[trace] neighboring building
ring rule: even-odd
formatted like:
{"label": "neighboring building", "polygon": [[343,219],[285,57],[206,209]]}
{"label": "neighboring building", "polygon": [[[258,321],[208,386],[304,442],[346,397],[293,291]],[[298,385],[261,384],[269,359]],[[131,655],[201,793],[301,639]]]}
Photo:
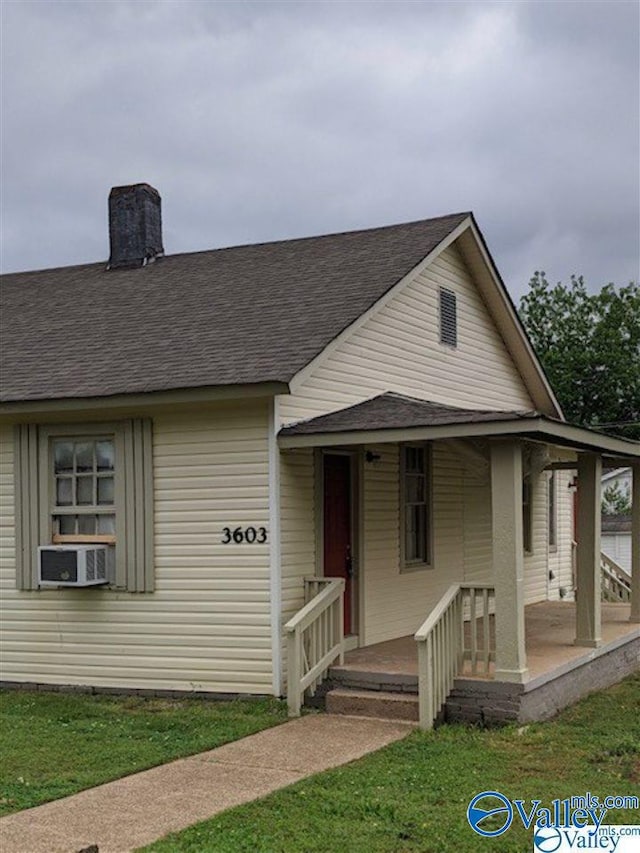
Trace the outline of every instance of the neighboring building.
{"label": "neighboring building", "polygon": [[606,505],[609,514],[615,514],[615,507],[608,505],[608,496],[611,494],[617,494],[626,499],[629,504],[631,501],[632,477],[632,472],[630,467],[621,467],[605,472],[602,477],[603,509]]}
{"label": "neighboring building", "polygon": [[[578,559],[577,643],[598,645],[600,612],[594,564],[601,460],[640,458],[640,445],[567,425],[471,213],[370,230],[163,257],[159,194],[147,185],[113,189],[110,198],[110,262],[3,276],[0,525],[2,568],[2,677],[5,681],[137,689],[284,695],[288,668],[285,624],[312,594],[306,576],[343,577],[346,647],[362,647],[414,633],[454,583],[489,590],[496,623],[495,680],[527,682],[524,604],[572,596],[571,467],[578,467],[586,490],[578,521],[585,533]],[[106,545],[108,584],[81,589],[43,588],[39,583],[38,546]],[[54,559],[48,577],[60,578]],[[335,619],[321,630],[337,632]]]}
{"label": "neighboring building", "polygon": [[[609,511],[602,514],[602,524],[601,543],[602,551],[628,573],[631,573],[631,533],[632,521],[630,512],[627,514],[611,513],[611,507],[607,507]],[[608,491],[613,488],[620,494],[626,496],[630,503],[632,483],[632,474],[630,466],[607,471],[602,477],[603,505],[605,505]]]}

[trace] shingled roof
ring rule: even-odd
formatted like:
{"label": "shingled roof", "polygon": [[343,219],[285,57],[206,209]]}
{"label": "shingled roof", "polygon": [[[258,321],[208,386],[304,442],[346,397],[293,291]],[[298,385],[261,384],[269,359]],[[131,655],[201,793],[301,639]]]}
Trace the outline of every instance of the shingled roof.
{"label": "shingled roof", "polygon": [[288,381],[423,259],[470,214],[460,213],[433,219],[382,228],[164,257],[142,268],[107,271],[105,263],[3,275],[0,311],[1,402],[90,397],[236,384]]}
{"label": "shingled roof", "polygon": [[480,410],[455,407],[410,397],[393,392],[387,392],[349,407],[288,426],[280,430],[279,436],[307,435],[407,428],[505,421],[538,417],[539,413],[535,411]]}

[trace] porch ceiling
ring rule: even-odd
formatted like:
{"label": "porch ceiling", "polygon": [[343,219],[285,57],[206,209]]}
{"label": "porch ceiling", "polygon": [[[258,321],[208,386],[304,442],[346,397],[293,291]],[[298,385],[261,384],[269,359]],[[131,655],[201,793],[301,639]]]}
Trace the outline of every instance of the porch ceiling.
{"label": "porch ceiling", "polygon": [[364,402],[281,429],[278,436],[280,448],[323,447],[474,437],[495,438],[510,436],[537,441],[571,449],[602,453],[608,457],[632,462],[640,460],[640,442],[623,439],[549,418],[535,411],[501,411],[458,408],[387,392]]}

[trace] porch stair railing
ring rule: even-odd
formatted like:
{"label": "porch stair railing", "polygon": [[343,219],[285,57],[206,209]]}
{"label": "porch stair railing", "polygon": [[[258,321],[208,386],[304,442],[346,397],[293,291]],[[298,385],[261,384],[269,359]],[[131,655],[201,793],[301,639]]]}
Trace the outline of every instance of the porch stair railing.
{"label": "porch stair railing", "polygon": [[603,601],[612,602],[629,602],[631,599],[631,576],[619,565],[605,553],[601,551],[601,593]]}
{"label": "porch stair railing", "polygon": [[468,661],[468,674],[475,676],[480,675],[491,678],[491,664],[495,659],[495,648],[491,627],[491,614],[495,606],[495,588],[491,585],[454,584],[448,589],[414,636],[418,646],[419,725],[424,729],[432,728],[453,687],[455,678],[465,673],[465,668]]}
{"label": "porch stair railing", "polygon": [[317,687],[324,679],[330,666],[338,659],[342,665],[344,661],[344,600],[345,580],[341,578],[310,577],[305,579],[305,606],[284,625],[287,639],[288,669],[287,701],[290,716],[299,716],[306,691],[313,695]]}

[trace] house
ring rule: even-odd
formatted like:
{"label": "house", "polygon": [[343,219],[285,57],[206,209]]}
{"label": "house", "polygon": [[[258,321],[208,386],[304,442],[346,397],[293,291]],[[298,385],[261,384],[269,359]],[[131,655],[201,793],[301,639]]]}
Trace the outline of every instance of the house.
{"label": "house", "polygon": [[[79,689],[287,695],[292,713],[330,674],[357,703],[366,701],[344,673],[362,672],[367,654],[383,660],[386,648],[411,648],[406,690],[418,698],[422,725],[430,725],[445,705],[451,717],[523,717],[549,714],[551,692],[568,700],[639,665],[640,571],[636,568],[630,604],[600,605],[600,478],[603,465],[632,466],[634,495],[640,488],[640,444],[567,424],[471,213],[462,213],[390,227],[164,257],[159,194],[145,183],[110,191],[110,262],[6,275],[2,280],[1,496],[2,576],[2,678],[7,684],[69,685]],[[86,587],[42,584],[73,578],[88,558],[106,560],[106,583]],[[572,547],[570,482],[578,471],[578,545]],[[640,540],[640,500],[635,500],[634,541]],[[68,553],[51,547],[79,548],[68,574]],[[538,619],[538,645],[534,647],[530,627]]]}
{"label": "house", "polygon": [[602,477],[603,499],[606,504],[607,500],[607,493],[612,490],[619,493],[623,496],[630,500],[631,496],[632,480],[632,472],[630,467],[616,468],[604,472]]}
{"label": "house", "polygon": [[[602,515],[601,541],[603,553],[618,564],[628,575],[631,571],[631,514],[610,511],[613,509],[609,504],[608,511]],[[607,495],[614,491],[630,500],[632,483],[631,467],[613,469],[603,474],[602,480],[603,498],[603,503],[607,504]]]}

